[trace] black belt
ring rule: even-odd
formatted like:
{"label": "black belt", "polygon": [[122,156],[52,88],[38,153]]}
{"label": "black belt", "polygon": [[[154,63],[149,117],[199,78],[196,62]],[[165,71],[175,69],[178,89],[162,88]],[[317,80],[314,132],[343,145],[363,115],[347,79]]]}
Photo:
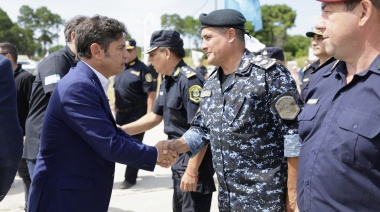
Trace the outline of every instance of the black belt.
{"label": "black belt", "polygon": [[135,106],[122,109],[117,108],[116,111],[119,113],[125,113],[141,108],[145,107],[145,109],[147,105],[145,104],[143,105],[139,105]]}

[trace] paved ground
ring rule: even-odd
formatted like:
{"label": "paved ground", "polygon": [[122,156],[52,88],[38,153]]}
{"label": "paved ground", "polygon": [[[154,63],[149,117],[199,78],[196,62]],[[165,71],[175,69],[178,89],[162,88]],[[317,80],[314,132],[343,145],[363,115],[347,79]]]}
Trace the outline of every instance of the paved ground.
{"label": "paved ground", "polygon": [[[144,212],[149,211],[168,212],[172,211],[172,197],[173,189],[170,169],[164,169],[160,167],[157,167],[154,172],[139,171],[139,177],[136,185],[130,189],[124,190],[119,189],[120,184],[124,179],[125,166],[117,163],[116,167],[114,187],[108,212]],[[16,177],[11,189],[6,197],[0,204],[0,211],[14,212],[23,211],[24,199],[24,195],[21,178]],[[165,139],[166,137],[162,129],[162,124],[147,132],[144,141],[147,144],[154,145],[159,140]],[[218,212],[217,201],[217,192],[214,192],[211,212]]]}

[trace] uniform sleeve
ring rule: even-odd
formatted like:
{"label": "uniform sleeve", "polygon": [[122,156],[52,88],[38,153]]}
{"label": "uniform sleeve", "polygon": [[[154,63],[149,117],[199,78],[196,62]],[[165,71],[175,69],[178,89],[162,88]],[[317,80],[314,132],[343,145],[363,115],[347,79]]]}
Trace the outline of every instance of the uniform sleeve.
{"label": "uniform sleeve", "polygon": [[144,93],[152,92],[156,91],[157,87],[157,73],[152,69],[143,65],[141,72],[143,73],[143,80],[142,78],[143,85],[142,83]]}
{"label": "uniform sleeve", "polygon": [[64,76],[67,74],[71,67],[70,63],[67,60],[64,56],[60,54],[50,58],[47,58],[47,61],[43,61],[38,68],[38,72],[39,72],[45,94],[52,92],[55,88],[57,84],[62,78]]}
{"label": "uniform sleeve", "polygon": [[186,107],[188,124],[190,124],[196,113],[198,111],[200,98],[200,92],[202,91],[203,83],[203,82],[196,77],[193,77],[188,80],[187,86],[183,86],[181,89],[181,95],[183,99],[184,103],[184,105],[185,109]]}
{"label": "uniform sleeve", "polygon": [[298,124],[297,117],[303,105],[297,90],[296,84],[290,73],[284,66],[278,64],[271,69],[267,71],[268,94],[269,102],[271,102],[271,109],[274,117],[273,117],[276,121],[278,130],[280,130],[284,138],[284,153],[285,157],[298,157],[301,145],[299,141],[298,128]]}
{"label": "uniform sleeve", "polygon": [[33,81],[34,83],[35,76],[34,76],[30,74],[28,74],[28,76],[27,74],[23,80],[23,89],[22,89],[27,100],[27,102],[30,102],[31,93],[32,89]]}
{"label": "uniform sleeve", "polygon": [[203,147],[210,143],[209,135],[209,131],[208,128],[206,128],[202,118],[201,113],[202,112],[198,111],[195,116],[191,123],[191,126],[189,130],[184,133],[182,137],[186,142],[191,152],[191,157],[195,156]]}

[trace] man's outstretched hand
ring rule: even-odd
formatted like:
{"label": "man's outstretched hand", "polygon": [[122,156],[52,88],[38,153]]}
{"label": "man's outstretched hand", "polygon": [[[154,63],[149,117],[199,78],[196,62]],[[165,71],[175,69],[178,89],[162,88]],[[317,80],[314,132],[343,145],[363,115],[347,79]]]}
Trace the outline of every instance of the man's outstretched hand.
{"label": "man's outstretched hand", "polygon": [[159,155],[157,162],[157,165],[159,165],[164,168],[167,168],[171,166],[178,158],[178,154],[175,149],[173,145],[171,140],[161,140],[154,146],[157,148]]}

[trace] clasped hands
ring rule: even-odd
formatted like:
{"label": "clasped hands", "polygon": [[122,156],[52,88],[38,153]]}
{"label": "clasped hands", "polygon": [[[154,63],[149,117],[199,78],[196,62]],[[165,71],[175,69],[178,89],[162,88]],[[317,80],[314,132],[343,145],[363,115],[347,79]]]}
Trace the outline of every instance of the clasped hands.
{"label": "clasped hands", "polygon": [[161,140],[154,146],[157,148],[159,156],[158,155],[157,165],[159,165],[164,168],[167,168],[171,166],[178,158],[178,154],[175,146],[173,140]]}

